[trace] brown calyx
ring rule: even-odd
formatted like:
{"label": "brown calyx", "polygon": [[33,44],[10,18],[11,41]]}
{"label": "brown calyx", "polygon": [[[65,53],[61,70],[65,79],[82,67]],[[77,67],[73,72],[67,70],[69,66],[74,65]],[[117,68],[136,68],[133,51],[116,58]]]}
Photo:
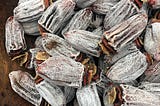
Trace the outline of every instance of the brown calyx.
{"label": "brown calyx", "polygon": [[36,57],[35,55],[36,60],[40,60],[43,61],[47,60],[50,56],[47,52],[43,51],[39,51],[38,53],[37,51]]}
{"label": "brown calyx", "polygon": [[86,63],[85,66],[84,74],[83,79],[83,85],[85,85],[90,84],[92,81],[96,82],[99,78],[100,80],[100,76],[101,70],[97,69],[97,66],[93,63],[89,61],[89,62]]}
{"label": "brown calyx", "polygon": [[12,58],[12,61],[16,61],[21,65],[19,66],[24,66],[22,65],[26,63],[28,59],[28,54],[29,56],[28,52],[26,52],[24,53],[19,55]]}
{"label": "brown calyx", "polygon": [[[83,77],[84,81],[84,85],[90,84],[92,80],[93,74],[92,66],[91,68],[89,64],[85,64],[85,68],[84,73],[85,73]],[[85,83],[85,81],[86,81],[86,82]]]}
{"label": "brown calyx", "polygon": [[142,41],[139,37],[134,41],[137,47],[137,48],[142,49],[144,44],[143,43]]}
{"label": "brown calyx", "polygon": [[24,53],[24,51],[21,47],[21,49],[15,50],[11,50],[9,54],[9,55],[11,58],[11,59]]}
{"label": "brown calyx", "polygon": [[42,81],[44,80],[44,79],[37,75],[35,77],[35,83],[38,84]]}
{"label": "brown calyx", "polygon": [[160,11],[158,10],[155,14],[153,18],[151,19],[151,23],[160,22]]}
{"label": "brown calyx", "polygon": [[115,54],[116,52],[114,49],[114,48],[109,45],[107,40],[103,37],[101,41],[99,43],[100,48],[102,49],[103,53],[109,56],[111,55],[109,54]]}
{"label": "brown calyx", "polygon": [[92,75],[95,75],[97,71],[97,66],[93,63],[89,63],[85,65],[85,71],[87,71],[90,72],[88,71],[92,72]]}
{"label": "brown calyx", "polygon": [[100,79],[100,77],[102,70],[100,68],[96,68],[96,72],[94,76],[93,75],[92,80],[96,82],[96,81]]}
{"label": "brown calyx", "polygon": [[86,63],[85,66],[83,80],[83,85],[86,85],[91,83],[93,77],[96,72],[93,72],[97,70],[95,68],[94,70],[93,63],[92,64],[90,63]]}
{"label": "brown calyx", "polygon": [[144,54],[146,57],[147,62],[150,66],[151,65],[153,64],[153,60],[150,54],[146,52]]}
{"label": "brown calyx", "polygon": [[122,93],[122,88],[120,86],[116,86],[114,87],[109,91],[107,95],[108,97],[108,103],[110,104],[114,104],[114,106],[121,106],[122,102],[123,104]]}
{"label": "brown calyx", "polygon": [[87,81],[88,79],[88,84],[90,84],[92,80],[93,74],[93,70],[88,70],[88,76]]}
{"label": "brown calyx", "polygon": [[83,53],[80,53],[76,58],[75,60],[78,62],[82,63],[83,64],[87,63],[89,61],[87,55]]}
{"label": "brown calyx", "polygon": [[28,68],[33,69],[33,66],[32,68],[28,67],[29,65],[32,60],[31,59],[32,57],[30,56],[32,56],[30,52],[28,52],[27,60],[24,65],[24,67],[30,69]]}

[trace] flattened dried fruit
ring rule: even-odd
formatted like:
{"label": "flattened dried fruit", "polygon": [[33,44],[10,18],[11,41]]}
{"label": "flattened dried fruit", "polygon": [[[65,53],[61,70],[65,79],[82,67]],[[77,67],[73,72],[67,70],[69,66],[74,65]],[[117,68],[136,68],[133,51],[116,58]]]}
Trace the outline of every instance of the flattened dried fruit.
{"label": "flattened dried fruit", "polygon": [[24,99],[37,106],[39,106],[41,102],[42,98],[36,88],[35,85],[34,81],[32,77],[29,73],[25,72],[23,72],[19,70],[20,71],[14,71],[10,73],[9,72],[9,77],[11,84],[12,89],[19,95],[24,98]]}
{"label": "flattened dried fruit", "polygon": [[142,75],[145,70],[147,69],[147,64],[148,66],[145,55],[143,54],[139,51],[134,51],[136,52],[131,53],[120,59],[114,64],[110,67],[107,73],[106,72],[107,77],[114,81],[121,83],[124,83],[129,82],[136,79],[137,78],[141,75]]}
{"label": "flattened dried fruit", "polygon": [[78,87],[78,88],[82,86],[82,79],[84,71],[84,66],[80,63],[75,61],[68,57],[62,56],[64,55],[57,55],[59,54],[55,55],[49,58],[45,61],[39,65],[38,65],[37,69],[37,73],[43,78],[47,80],[55,83],[59,85],[66,86]]}
{"label": "flattened dried fruit", "polygon": [[65,97],[63,93],[59,87],[52,83],[50,83],[46,81],[41,81],[40,83],[36,84],[36,88],[40,94],[47,102],[53,106],[65,106],[63,105],[67,103],[66,102]]}
{"label": "flattened dried fruit", "polygon": [[39,19],[38,23],[44,28],[48,31],[52,33],[56,33],[59,29],[61,29],[66,21],[72,16],[74,12],[75,2],[72,0],[57,0],[57,1],[50,5],[43,14],[41,18]]}
{"label": "flattened dried fruit", "polygon": [[145,13],[139,13],[135,15],[134,15],[128,19],[124,21],[119,24],[116,25],[109,30],[105,32],[104,31],[104,36],[106,40],[107,40],[109,45],[113,47],[115,50],[119,50],[128,43],[131,42],[133,42],[139,35],[140,37],[140,35],[145,28],[147,24],[148,18],[147,19],[147,14]]}
{"label": "flattened dried fruit", "polygon": [[106,91],[106,93],[104,95],[104,100],[105,106],[111,105],[112,106],[112,105],[117,106],[158,106],[156,105],[160,103],[160,97],[144,90],[139,89],[136,87],[135,87],[128,85],[120,84],[120,86],[111,87],[113,88],[111,89]]}
{"label": "flattened dried fruit", "polygon": [[122,0],[116,4],[108,13],[105,17],[104,22],[104,26],[106,30],[108,30],[114,26],[120,23],[129,18],[133,15],[139,12],[139,10],[137,6],[130,0]]}
{"label": "flattened dried fruit", "polygon": [[127,85],[121,85],[123,84],[119,85],[122,87],[123,93],[122,95],[125,95],[121,97],[123,98],[125,102],[124,105],[129,106],[132,104],[134,105],[141,106],[157,106],[157,104],[160,104],[160,97],[158,97],[158,96],[151,93],[147,92],[143,90],[141,90],[135,87]]}
{"label": "flattened dried fruit", "polygon": [[87,54],[89,54],[93,56],[99,57],[100,55],[100,50],[98,44],[98,43],[100,40],[101,36],[95,34],[91,32],[83,30],[72,30],[68,32],[65,35],[65,39],[76,49]]}
{"label": "flattened dried fruit", "polygon": [[52,56],[56,54],[60,54],[71,58],[76,58],[80,53],[80,52],[76,50],[67,42],[62,38],[56,35],[48,33],[44,33],[45,36],[42,38],[42,44],[45,51]]}
{"label": "flattened dried fruit", "polygon": [[7,20],[5,28],[5,46],[8,54],[12,56],[13,56],[20,53],[27,48],[24,36],[24,32],[22,27],[19,22],[14,19],[14,17],[9,17]]}
{"label": "flattened dried fruit", "polygon": [[47,0],[25,0],[27,1],[19,2],[18,6],[14,9],[14,15],[15,19],[21,22],[30,22],[36,20],[41,16],[45,9],[45,2],[47,2]]}
{"label": "flattened dried fruit", "polygon": [[70,30],[78,29],[82,30],[86,30],[90,23],[92,18],[93,14],[91,10],[91,8],[87,8],[83,9],[77,12],[74,16],[62,31],[62,33],[63,35]]}
{"label": "flattened dried fruit", "polygon": [[97,90],[96,85],[91,85],[89,86],[81,88],[83,89],[78,89],[76,93],[76,95],[78,102],[79,106],[101,106],[101,104],[98,94]]}

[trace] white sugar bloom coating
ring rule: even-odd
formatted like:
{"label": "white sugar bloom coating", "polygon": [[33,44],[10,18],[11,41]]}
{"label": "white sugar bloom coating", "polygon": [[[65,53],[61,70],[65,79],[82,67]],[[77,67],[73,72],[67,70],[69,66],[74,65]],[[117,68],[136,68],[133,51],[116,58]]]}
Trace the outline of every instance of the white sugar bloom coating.
{"label": "white sugar bloom coating", "polygon": [[36,88],[35,85],[34,79],[32,77],[29,73],[18,70],[19,71],[13,71],[9,73],[9,77],[12,89],[19,95],[26,100],[31,103],[35,105],[35,106],[39,106],[42,100],[42,98]]}
{"label": "white sugar bloom coating", "polygon": [[60,88],[54,84],[52,83],[50,83],[46,81],[41,81],[40,83],[36,84],[36,88],[40,94],[50,105],[55,106],[64,106],[65,103],[66,105],[66,100],[64,95]]}
{"label": "white sugar bloom coating", "polygon": [[137,87],[139,88],[146,91],[151,93],[160,97],[160,88],[159,90],[160,86],[160,83],[156,83],[146,82],[141,82],[140,86]]}
{"label": "white sugar bloom coating", "polygon": [[130,0],[120,0],[119,2],[115,4],[115,5],[106,15],[104,21],[104,26],[106,30],[108,30],[114,26],[124,21],[125,20],[126,20],[135,14],[136,14],[140,11],[138,7]]}
{"label": "white sugar bloom coating", "polygon": [[79,106],[101,106],[101,104],[98,94],[97,90],[96,85],[91,85],[89,86],[81,88],[83,89],[78,89],[76,93],[76,95],[78,102]]}
{"label": "white sugar bloom coating", "polygon": [[13,51],[19,50],[22,49],[20,50],[25,50],[27,47],[24,36],[24,31],[20,23],[13,18],[15,17],[9,17],[7,20],[5,27],[5,46],[8,54]]}
{"label": "white sugar bloom coating", "polygon": [[34,20],[36,21],[29,22],[25,22],[21,23],[22,26],[24,30],[25,34],[37,36],[40,35],[39,29],[38,20]]}
{"label": "white sugar bloom coating", "polygon": [[14,15],[15,19],[21,22],[31,22],[40,18],[45,9],[44,0],[27,0],[23,2],[19,2],[18,6],[14,9]]}
{"label": "white sugar bloom coating", "polygon": [[144,74],[144,75],[146,75],[141,78],[143,82],[144,81],[147,82],[145,81],[149,82],[154,83],[160,83],[160,62],[154,62],[153,64],[148,67]]}
{"label": "white sugar bloom coating", "polygon": [[124,104],[120,105],[123,106],[157,106],[157,104],[160,104],[160,97],[151,93],[137,88],[129,85],[125,85],[121,84],[120,86],[122,87],[122,91],[123,91],[122,97],[124,101]]}
{"label": "white sugar bloom coating", "polygon": [[75,6],[76,5],[74,1],[72,0],[57,0],[57,1],[51,4],[42,15],[40,19],[39,18],[38,22],[43,28],[52,33],[56,33],[61,27],[62,29],[62,27],[66,21],[68,21],[69,18],[73,15]]}
{"label": "white sugar bloom coating", "polygon": [[107,12],[111,11],[111,9],[121,0],[95,0],[97,1],[93,3],[92,7],[94,12],[99,13],[97,14],[102,14],[106,15],[107,13]]}
{"label": "white sugar bloom coating", "polygon": [[71,30],[65,34],[65,39],[76,49],[87,54],[89,54],[93,56],[99,57],[100,55],[100,50],[98,44],[99,40],[100,42],[101,36],[99,35],[97,35],[91,32],[83,30]]}
{"label": "white sugar bloom coating", "polygon": [[[59,85],[66,86],[64,85],[69,86],[76,87],[80,88],[82,85],[82,79],[84,71],[84,67],[81,63],[77,62],[72,59],[68,57],[62,56],[64,55],[57,55],[59,54],[55,55],[49,58],[45,61],[39,65],[38,66],[37,71],[39,75],[43,78],[47,80],[55,83]],[[58,81],[57,83],[54,81]]]}
{"label": "white sugar bloom coating", "polygon": [[139,51],[136,51],[132,53],[127,55],[124,57],[120,59],[114,64],[111,66],[107,73],[107,77],[116,82],[123,83],[129,82],[136,79],[141,75],[142,75],[147,68],[148,65],[146,59],[145,55],[143,54]]}
{"label": "white sugar bloom coating", "polygon": [[139,37],[141,33],[142,33],[145,28],[147,24],[148,18],[147,19],[147,14],[145,13],[137,13],[139,14],[134,15],[128,19],[118,24],[117,24],[113,27],[107,31],[104,32],[104,36],[107,40],[109,45],[113,47],[115,50],[119,50],[123,47],[127,45],[127,43],[131,43],[132,42],[138,37]]}
{"label": "white sugar bloom coating", "polygon": [[[60,54],[71,58],[75,58],[81,53],[75,49],[67,42],[66,41],[66,40],[54,34],[48,33],[44,33],[45,35],[46,36],[42,38],[42,44],[45,51],[52,56],[56,54]],[[47,45],[51,45],[52,46],[48,48]],[[53,43],[55,44],[52,44]]]}
{"label": "white sugar bloom coating", "polygon": [[148,27],[146,31],[146,33],[144,39],[144,47],[147,52],[153,56],[153,58],[157,60],[158,62],[160,59],[160,29],[159,31],[160,27],[160,23],[156,23],[158,22],[151,24],[151,27]]}
{"label": "white sugar bloom coating", "polygon": [[93,15],[93,13],[90,8],[86,8],[84,9],[83,9],[77,12],[66,26],[62,31],[62,35],[63,35],[70,30],[78,29],[82,30],[86,30],[90,23]]}

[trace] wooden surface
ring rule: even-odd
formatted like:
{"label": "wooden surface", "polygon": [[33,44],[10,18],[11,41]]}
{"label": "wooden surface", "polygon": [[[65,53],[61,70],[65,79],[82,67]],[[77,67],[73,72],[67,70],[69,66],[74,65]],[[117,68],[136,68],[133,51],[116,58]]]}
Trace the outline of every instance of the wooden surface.
{"label": "wooden surface", "polygon": [[32,106],[31,104],[26,101],[13,91],[10,85],[9,79],[8,76],[9,72],[13,71],[14,70],[22,69],[24,68],[20,68],[16,63],[10,61],[10,60],[6,52],[4,45],[4,38],[5,40],[4,31],[5,23],[8,17],[12,15],[13,15],[13,11],[14,7],[16,7],[18,0],[0,0],[0,106]]}

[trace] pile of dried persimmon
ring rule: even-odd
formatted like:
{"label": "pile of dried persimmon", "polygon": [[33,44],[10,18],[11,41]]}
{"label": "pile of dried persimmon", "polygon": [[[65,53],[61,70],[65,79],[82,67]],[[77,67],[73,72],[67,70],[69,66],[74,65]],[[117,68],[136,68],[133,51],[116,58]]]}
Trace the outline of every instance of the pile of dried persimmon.
{"label": "pile of dried persimmon", "polygon": [[[26,100],[37,106],[46,106],[50,105],[55,106],[131,106],[160,106],[160,26],[160,0],[53,0],[19,0],[17,7],[14,8],[13,12],[13,16],[9,17],[6,23],[5,30],[5,44],[8,55],[12,61],[16,61],[21,67],[35,72],[36,76],[33,76],[29,73],[22,70],[13,70],[9,75],[10,82],[13,90]],[[29,36],[37,36],[33,48],[28,47],[25,37],[26,33]]]}

